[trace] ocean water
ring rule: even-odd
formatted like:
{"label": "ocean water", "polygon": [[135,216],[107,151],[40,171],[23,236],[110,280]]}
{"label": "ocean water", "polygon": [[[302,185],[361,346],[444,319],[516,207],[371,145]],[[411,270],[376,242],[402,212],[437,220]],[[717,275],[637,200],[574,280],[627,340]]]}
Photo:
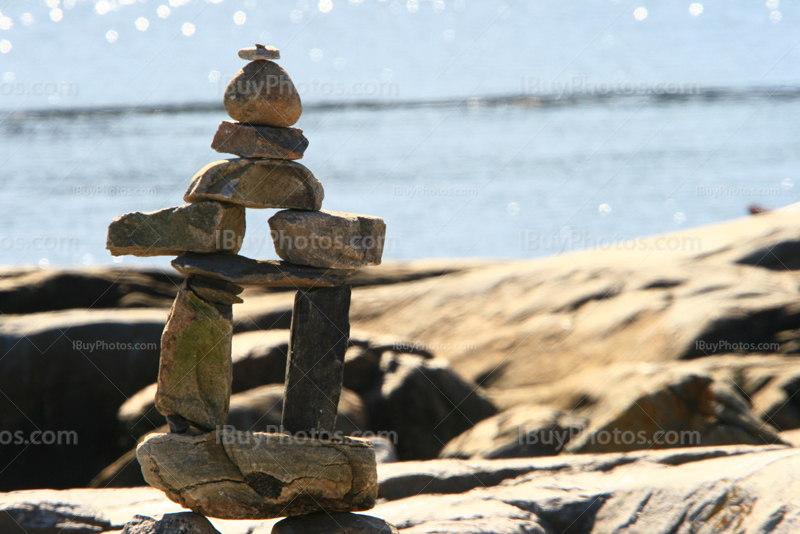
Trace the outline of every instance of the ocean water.
{"label": "ocean water", "polygon": [[[383,216],[388,226],[385,258],[470,257],[532,258],[593,246],[623,246],[640,236],[698,226],[745,215],[749,203],[776,208],[797,201],[800,190],[800,6],[786,1],[759,2],[545,1],[479,2],[470,0],[270,2],[251,0],[144,2],[136,1],[12,0],[0,6],[0,257],[2,264],[78,265],[113,262],[104,247],[107,224],[118,214],[177,206],[194,172],[222,156],[208,147],[224,113],[220,103],[226,82],[243,64],[235,51],[256,41],[280,47],[283,64],[300,90],[306,110],[298,123],[311,142],[303,162],[322,180],[326,193],[324,208]],[[273,210],[249,210],[243,255],[274,259],[267,221]],[[167,264],[169,258],[125,259],[121,264]]]}

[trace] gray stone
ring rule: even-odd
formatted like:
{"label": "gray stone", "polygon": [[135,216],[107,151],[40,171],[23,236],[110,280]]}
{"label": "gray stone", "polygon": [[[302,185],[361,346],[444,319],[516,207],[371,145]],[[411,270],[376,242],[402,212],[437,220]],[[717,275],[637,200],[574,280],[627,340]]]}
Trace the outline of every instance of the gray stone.
{"label": "gray stone", "polygon": [[217,304],[228,305],[238,304],[244,301],[238,296],[243,290],[243,288],[230,282],[207,277],[200,275],[196,275],[188,279],[189,286],[197,295],[203,299]]}
{"label": "gray stone", "polygon": [[203,202],[201,203],[163,209],[155,212],[135,212],[122,215],[114,219],[109,227],[106,248],[115,256],[125,255],[144,256],[176,255],[186,252],[210,253],[224,250],[228,252],[237,253],[241,247],[245,231],[245,218],[244,207],[216,202]]}
{"label": "gray stone", "polygon": [[275,60],[280,59],[280,52],[275,46],[266,46],[257,42],[254,47],[243,48],[239,50],[238,54],[239,58],[249,61],[266,60]]}
{"label": "gray stone", "polygon": [[195,175],[184,196],[184,201],[192,203],[214,200],[258,209],[269,208],[294,208],[304,210],[319,210],[325,194],[322,185],[307,168],[298,163],[284,160],[263,159],[258,160],[240,159],[231,159],[213,162],[202,169]]}
{"label": "gray stone", "polygon": [[213,526],[207,518],[193,512],[165,514],[160,521],[148,516],[137,515],[129,522],[124,527],[121,534],[220,534],[218,530]]}
{"label": "gray stone", "polygon": [[343,364],[350,334],[349,315],[351,288],[345,285],[334,288],[323,288],[303,290],[296,293],[292,319],[291,338],[286,377],[286,396],[283,408],[282,425],[287,432],[332,431],[335,425],[339,398],[342,388]]}
{"label": "gray stone", "polygon": [[299,128],[280,128],[265,126],[256,126],[228,121],[222,121],[212,141],[211,148],[221,153],[234,154],[244,158],[266,158],[296,160],[301,159],[309,143],[307,139]]}
{"label": "gray stone", "polygon": [[373,507],[378,491],[374,449],[368,441],[355,438],[344,438],[340,440],[322,440],[278,434],[227,431],[196,436],[177,434],[154,434],[147,437],[136,451],[147,483],[165,492],[172,501],[203,515],[225,519],[266,519],[283,516],[299,515],[321,511],[332,512],[364,511]]}
{"label": "gray stone", "polygon": [[289,127],[296,123],[302,112],[302,105],[298,92],[287,72],[277,64],[269,60],[258,60],[248,64],[233,77],[226,89],[224,97],[224,105],[230,117],[239,122],[262,126]]}
{"label": "gray stone", "polygon": [[381,362],[382,379],[371,388],[361,393],[367,406],[372,430],[390,433],[397,438],[396,447],[400,461],[436,458],[444,445],[482,420],[495,415],[498,411],[476,386],[461,379],[443,359],[427,360],[417,356],[384,352]]}
{"label": "gray stone", "polygon": [[279,212],[269,219],[272,236],[276,251],[281,258],[292,263],[326,268],[355,269],[368,265],[380,265],[384,244],[386,227],[384,221],[378,217],[346,213],[322,211],[310,212],[288,210]]}
{"label": "gray stone", "polygon": [[231,393],[232,372],[231,365],[232,307],[206,302],[183,285],[171,310],[162,336],[160,364],[155,404],[159,412],[165,416],[178,415],[200,428],[211,430],[226,424]]}
{"label": "gray stone", "polygon": [[272,534],[398,534],[397,529],[382,519],[361,514],[343,513],[317,513],[300,516],[291,517],[280,521],[273,526]]}
{"label": "gray stone", "polygon": [[187,253],[173,260],[171,264],[177,271],[186,276],[199,275],[228,281],[238,285],[247,286],[281,287],[301,289],[308,288],[332,287],[344,284],[354,271],[350,269],[325,269],[292,264],[286,262],[270,260],[256,260],[237,255],[223,253],[213,254],[197,254]]}

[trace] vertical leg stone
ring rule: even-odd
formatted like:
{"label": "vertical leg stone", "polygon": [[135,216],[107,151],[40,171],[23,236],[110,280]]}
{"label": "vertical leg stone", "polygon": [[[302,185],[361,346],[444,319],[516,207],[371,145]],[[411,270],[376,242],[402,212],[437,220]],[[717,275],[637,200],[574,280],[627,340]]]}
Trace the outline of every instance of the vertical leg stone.
{"label": "vertical leg stone", "polygon": [[285,431],[292,433],[333,432],[336,420],[337,408],[342,387],[344,357],[349,339],[349,312],[352,287],[345,285],[340,287],[299,290],[296,294],[292,317],[290,347],[285,384],[286,390],[282,416],[282,425]]}
{"label": "vertical leg stone", "polygon": [[231,394],[232,373],[231,354],[232,328],[232,305],[216,304],[202,299],[190,289],[187,280],[181,288],[170,311],[161,342],[161,352],[156,399],[156,406],[159,412],[167,417],[173,431],[180,432],[188,428],[186,421],[202,429],[211,430],[226,424]]}

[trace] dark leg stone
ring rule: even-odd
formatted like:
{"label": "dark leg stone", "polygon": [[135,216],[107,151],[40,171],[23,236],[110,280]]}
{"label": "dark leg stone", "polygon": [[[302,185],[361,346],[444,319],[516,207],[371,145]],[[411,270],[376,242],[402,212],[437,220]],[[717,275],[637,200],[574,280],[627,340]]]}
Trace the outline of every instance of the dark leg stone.
{"label": "dark leg stone", "polygon": [[292,317],[290,349],[287,364],[285,401],[283,405],[282,424],[285,431],[292,433],[328,433],[334,430],[339,399],[342,387],[343,364],[349,338],[349,314],[351,286],[345,285],[340,287],[299,290],[296,294]]}

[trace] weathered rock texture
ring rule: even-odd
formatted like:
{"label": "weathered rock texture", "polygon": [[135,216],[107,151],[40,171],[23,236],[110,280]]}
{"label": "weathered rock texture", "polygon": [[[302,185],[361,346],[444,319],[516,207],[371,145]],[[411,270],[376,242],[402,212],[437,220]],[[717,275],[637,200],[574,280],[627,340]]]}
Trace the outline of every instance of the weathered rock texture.
{"label": "weathered rock texture", "polygon": [[211,148],[221,153],[234,154],[244,158],[266,158],[296,160],[302,157],[309,143],[299,128],[277,128],[266,126],[256,126],[228,121],[222,121],[212,142]]}
{"label": "weathered rock texture", "polygon": [[232,317],[231,307],[207,302],[200,298],[184,284],[180,291],[170,312],[161,342],[161,356],[156,397],[156,408],[164,415],[179,415],[199,427],[209,430],[225,425],[228,413],[232,382],[231,359]]}
{"label": "weathered rock texture", "polygon": [[239,285],[294,288],[331,287],[345,283],[354,270],[336,269],[323,269],[270,260],[256,260],[237,255],[219,253],[217,254],[185,254],[172,261],[172,266],[185,276],[200,275],[229,281]]}
{"label": "weathered rock texture", "polygon": [[236,204],[249,208],[292,208],[304,210],[319,210],[325,197],[322,185],[309,169],[298,163],[282,160],[263,160],[231,159],[214,162],[201,169],[194,177],[184,196],[184,201],[194,203],[212,200]]}
{"label": "weathered rock texture", "polygon": [[348,285],[334,288],[310,289],[296,293],[292,319],[290,348],[286,376],[286,401],[283,407],[282,423],[287,432],[330,431],[334,428],[342,385],[343,362],[350,335],[349,315],[351,289]]}
{"label": "weathered rock texture", "polygon": [[343,513],[317,513],[303,516],[298,516],[285,519],[275,524],[272,530],[272,534],[329,534],[333,533],[350,534],[395,534],[399,533],[394,527],[381,519],[361,514]]}
{"label": "weathered rock texture", "polygon": [[385,223],[378,217],[346,213],[321,211],[311,212],[289,210],[279,212],[269,219],[274,244],[278,255],[283,259],[295,264],[338,269],[354,269],[369,265],[380,265],[385,239]]}
{"label": "weathered rock texture", "polygon": [[[395,525],[401,533],[516,534],[606,534],[612,532],[631,534],[710,532],[722,534],[795,534],[800,520],[800,483],[795,475],[800,469],[800,450],[783,447],[731,446],[605,454],[588,454],[526,459],[406,462],[378,466],[381,503],[367,513]],[[46,501],[60,507],[80,507],[88,521],[111,523],[95,532],[119,531],[136,513],[157,517],[182,510],[154,488],[137,488],[122,490],[35,490],[0,495],[0,507],[42,506]],[[210,522],[223,534],[270,534],[276,520],[225,520],[210,518]],[[43,534],[24,523],[30,534]]]}
{"label": "weathered rock texture", "polygon": [[151,517],[137,515],[123,527],[121,534],[219,534],[219,531],[215,529],[208,519],[200,515],[190,512],[166,514],[159,521]]}
{"label": "weathered rock texture", "polygon": [[215,202],[204,202],[197,204],[168,208],[154,212],[135,212],[122,215],[114,219],[109,226],[106,248],[115,256],[126,255],[143,256],[176,255],[186,252],[210,253],[223,250],[234,253],[238,252],[241,247],[245,232],[245,217],[244,208],[234,205]]}
{"label": "weathered rock texture", "polygon": [[260,60],[249,63],[233,77],[226,89],[224,100],[225,107],[230,117],[239,122],[262,126],[287,127],[296,123],[302,112],[302,106],[299,95],[288,73],[276,63],[268,60]]}
{"label": "weathered rock texture", "polygon": [[136,450],[147,483],[164,491],[170,499],[200,514],[225,519],[254,519],[305,514],[324,510],[330,512],[367,510],[374,505],[378,490],[375,457],[372,447],[368,441],[345,437],[342,441],[327,441],[276,434],[225,431],[196,437],[173,434],[150,435]]}

